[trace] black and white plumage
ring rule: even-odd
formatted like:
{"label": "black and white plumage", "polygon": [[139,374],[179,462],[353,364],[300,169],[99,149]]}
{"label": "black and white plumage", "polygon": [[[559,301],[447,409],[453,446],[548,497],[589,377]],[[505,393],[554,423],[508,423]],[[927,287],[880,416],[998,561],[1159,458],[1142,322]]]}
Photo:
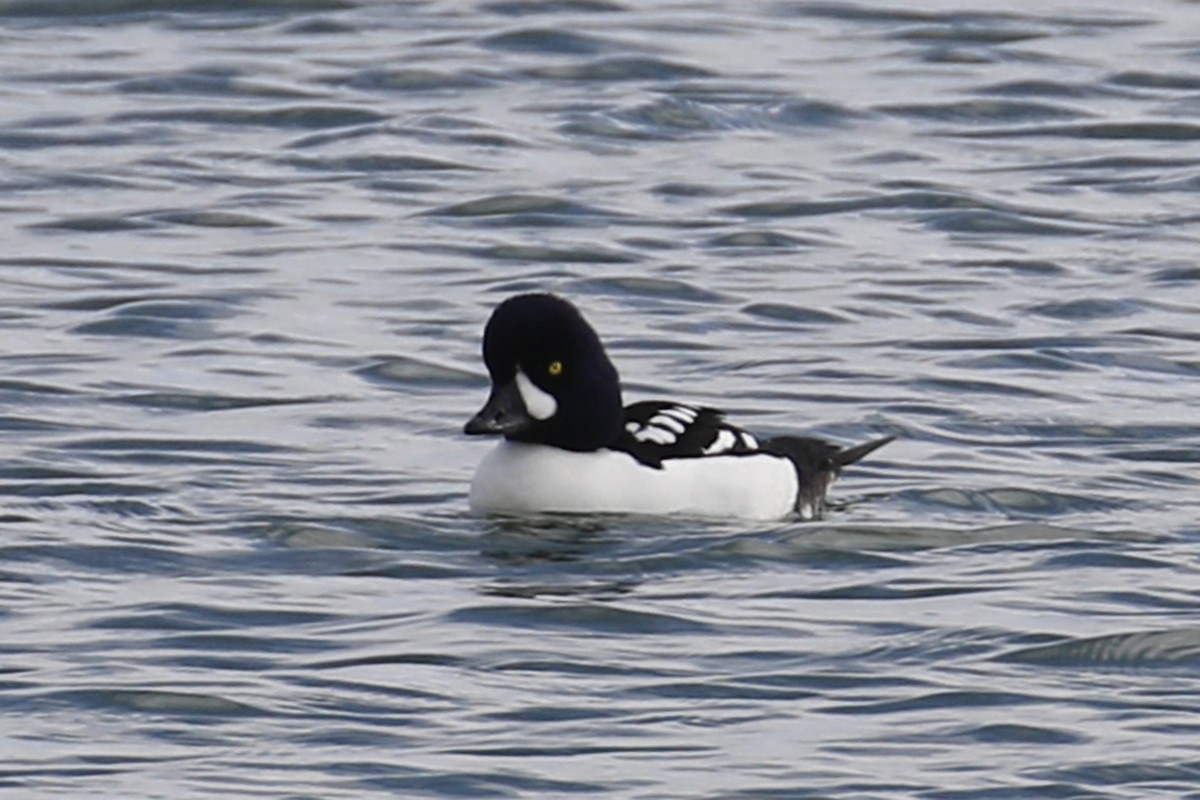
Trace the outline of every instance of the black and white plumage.
{"label": "black and white plumage", "polygon": [[638,461],[648,466],[661,468],[663,459],[750,453],[758,450],[758,441],[750,434],[725,421],[723,412],[707,407],[663,401],[642,401],[625,407],[624,430],[615,447],[634,456]]}
{"label": "black and white plumage", "polygon": [[819,518],[824,511],[826,490],[842,469],[892,440],[889,436],[846,449],[812,437],[776,437],[762,441],[730,423],[714,408],[663,401],[643,401],[622,408],[618,375],[594,330],[569,302],[550,294],[528,294],[511,297],[496,308],[484,331],[483,354],[493,384],[484,408],[464,426],[467,434],[502,434],[506,439],[482,461],[471,486],[471,508],[486,513],[633,513],[776,519],[795,514],[805,519]]}

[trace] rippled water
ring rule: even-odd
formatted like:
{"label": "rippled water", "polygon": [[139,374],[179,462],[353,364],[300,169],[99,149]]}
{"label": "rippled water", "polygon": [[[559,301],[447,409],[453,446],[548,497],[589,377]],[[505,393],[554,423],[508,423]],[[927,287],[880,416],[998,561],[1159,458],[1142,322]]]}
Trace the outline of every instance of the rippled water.
{"label": "rippled water", "polygon": [[[1,417],[5,457],[0,472],[0,791],[7,796],[203,797],[586,796],[643,798],[1198,797],[1200,381],[1200,36],[1193,3],[882,2],[450,2],[0,1]],[[487,391],[477,341],[490,308],[508,293],[548,288],[576,299],[610,343],[631,400],[665,395],[720,406],[756,433],[815,432],[843,442],[889,432],[900,439],[844,476],[828,521],[761,526],[636,519],[493,521],[466,514],[465,486],[488,445],[459,434]]]}

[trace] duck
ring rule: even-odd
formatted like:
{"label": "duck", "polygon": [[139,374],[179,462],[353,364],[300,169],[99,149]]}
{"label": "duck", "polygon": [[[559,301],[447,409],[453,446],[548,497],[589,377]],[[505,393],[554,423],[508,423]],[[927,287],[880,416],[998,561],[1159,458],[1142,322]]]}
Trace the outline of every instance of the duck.
{"label": "duck", "polygon": [[484,406],[463,427],[469,436],[500,436],[503,440],[483,458],[472,479],[468,499],[471,512],[484,515],[615,514],[755,520],[818,519],[827,511],[827,490],[842,470],[895,439],[886,435],[849,448],[808,436],[779,436],[761,439],[727,421],[723,412],[703,405],[665,400],[647,400],[623,405],[619,375],[594,328],[570,301],[551,293],[524,293],[506,298],[493,310],[483,332],[482,354],[492,385]]}

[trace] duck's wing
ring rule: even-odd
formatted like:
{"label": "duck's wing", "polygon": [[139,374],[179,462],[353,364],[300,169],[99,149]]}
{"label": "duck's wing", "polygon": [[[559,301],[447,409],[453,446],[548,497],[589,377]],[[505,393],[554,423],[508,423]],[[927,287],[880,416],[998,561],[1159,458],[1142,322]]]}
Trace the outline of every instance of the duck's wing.
{"label": "duck's wing", "polygon": [[660,469],[664,459],[752,453],[759,451],[759,444],[753,435],[725,421],[723,413],[713,408],[663,401],[643,401],[626,406],[623,431],[614,449],[629,453],[642,463]]}

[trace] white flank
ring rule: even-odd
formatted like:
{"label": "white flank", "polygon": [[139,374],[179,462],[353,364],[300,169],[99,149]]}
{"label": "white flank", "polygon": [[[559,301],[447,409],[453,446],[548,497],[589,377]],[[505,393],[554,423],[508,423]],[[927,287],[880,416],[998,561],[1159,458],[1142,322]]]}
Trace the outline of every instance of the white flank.
{"label": "white flank", "polygon": [[762,520],[783,519],[793,514],[799,479],[789,459],[769,454],[666,459],[661,470],[647,467],[628,454],[609,450],[581,453],[547,446],[505,441],[489,453],[478,468],[470,490],[470,508],[480,513],[525,514],[544,512],[579,513],[623,513]]}
{"label": "white flank", "polygon": [[557,412],[557,402],[554,397],[534,384],[522,370],[518,369],[515,377],[515,381],[526,410],[532,418],[542,421],[549,419]]}

